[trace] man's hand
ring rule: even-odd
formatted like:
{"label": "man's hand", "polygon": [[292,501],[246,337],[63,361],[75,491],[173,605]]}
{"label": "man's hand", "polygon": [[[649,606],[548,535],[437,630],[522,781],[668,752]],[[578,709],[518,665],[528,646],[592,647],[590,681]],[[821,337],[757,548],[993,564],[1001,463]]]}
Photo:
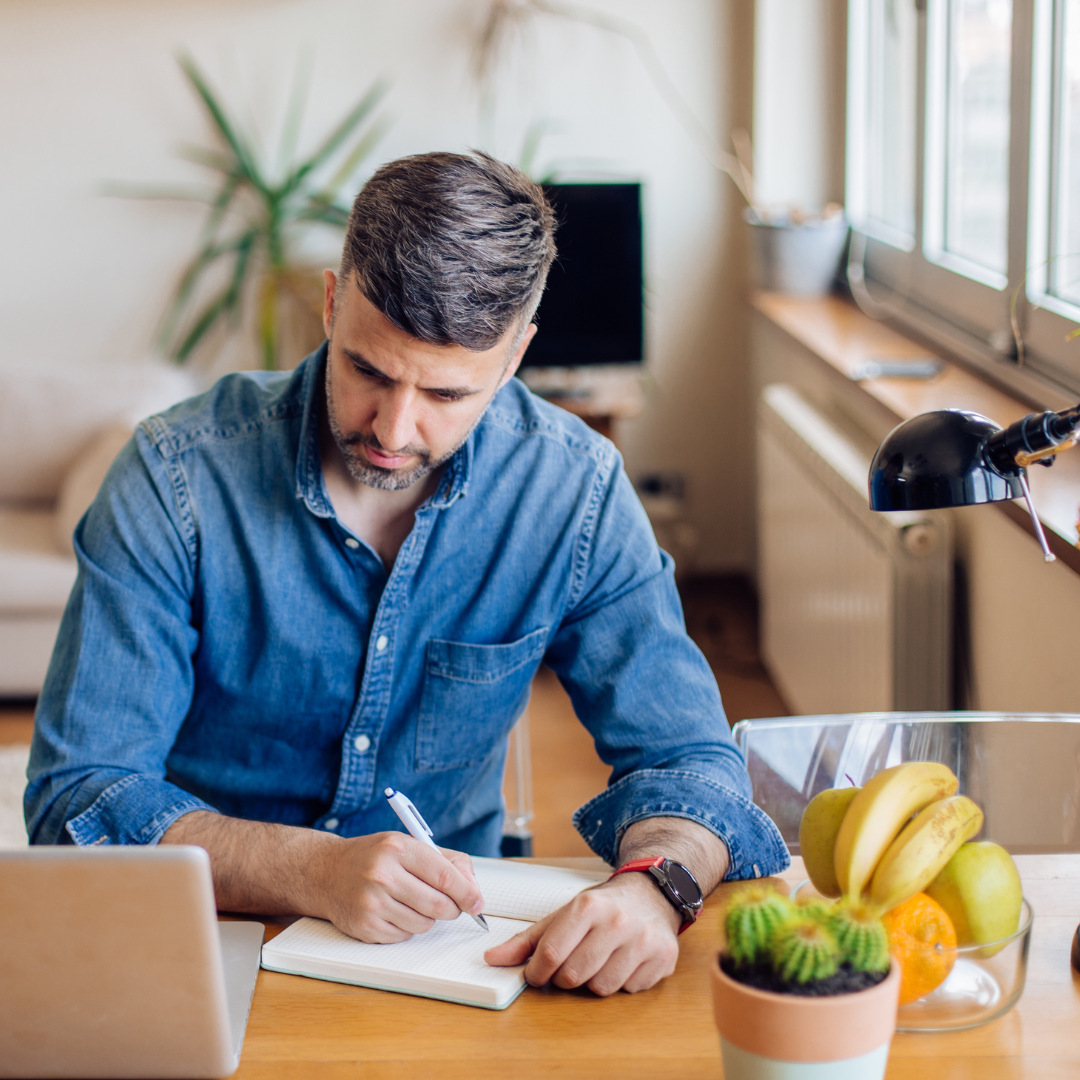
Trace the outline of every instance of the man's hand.
{"label": "man's hand", "polygon": [[[632,992],[647,989],[674,970],[678,954],[677,934],[682,920],[677,910],[664,896],[649,873],[626,873],[582,894],[562,908],[484,955],[491,966],[512,966],[526,962],[525,979],[535,986],[551,982],[564,989],[585,985],[602,997],[623,989]],[[639,858],[663,855],[688,866],[707,896],[725,876],[729,859],[725,845],[711,831],[685,819],[652,818],[634,823],[626,830],[619,848],[620,865]]]}
{"label": "man's hand", "polygon": [[161,842],[199,845],[210,853],[217,906],[222,910],[260,913],[311,915],[329,920],[343,932],[369,943],[398,942],[431,929],[437,920],[453,920],[463,911],[479,914],[484,903],[468,855],[448,849],[435,850],[403,833],[385,832],[350,839],[312,830],[237,820],[202,810],[183,816],[167,830]]}
{"label": "man's hand", "polygon": [[528,961],[524,974],[530,984],[538,986],[551,982],[565,990],[585,985],[599,996],[607,996],[621,989],[633,992],[646,989],[673,972],[678,956],[677,932],[681,921],[676,910],[661,894],[652,878],[638,873],[622,875],[594,889],[579,894],[572,902],[485,954],[485,960],[492,966],[512,966]]}
{"label": "man's hand", "polygon": [[368,943],[400,942],[431,929],[437,920],[455,920],[462,911],[477,914],[483,910],[483,900],[474,876],[470,856],[448,849],[435,850],[410,836],[394,831],[342,840],[328,849],[320,872],[323,916],[345,933]]}

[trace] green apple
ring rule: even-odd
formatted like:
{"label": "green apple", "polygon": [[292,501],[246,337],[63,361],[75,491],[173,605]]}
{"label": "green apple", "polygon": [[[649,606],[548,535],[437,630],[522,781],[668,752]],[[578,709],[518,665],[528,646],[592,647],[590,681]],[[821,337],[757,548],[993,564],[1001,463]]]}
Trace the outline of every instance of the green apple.
{"label": "green apple", "polygon": [[1011,935],[1018,929],[1022,902],[1021,880],[1010,854],[1000,845],[987,841],[963,844],[925,891],[944,908],[954,925],[959,945],[983,944],[998,941]]}
{"label": "green apple", "polygon": [[842,821],[854,797],[861,789],[857,787],[827,789],[821,792],[811,800],[804,811],[800,824],[799,835],[800,850],[808,876],[818,892],[827,897],[838,897],[841,893],[834,866],[834,852],[836,840]]}

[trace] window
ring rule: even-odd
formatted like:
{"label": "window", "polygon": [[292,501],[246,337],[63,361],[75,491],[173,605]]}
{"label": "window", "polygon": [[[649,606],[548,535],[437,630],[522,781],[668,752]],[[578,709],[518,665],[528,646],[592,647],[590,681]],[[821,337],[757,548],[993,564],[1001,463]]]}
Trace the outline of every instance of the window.
{"label": "window", "polygon": [[970,265],[969,276],[980,276],[1001,286],[1007,273],[1008,171],[1010,129],[1011,0],[953,0],[939,6],[940,88],[930,102],[943,104],[941,128],[928,127],[942,142],[937,156],[942,177],[931,188],[936,197],[941,225],[940,251]]}
{"label": "window", "polygon": [[867,151],[856,162],[864,171],[847,183],[861,199],[860,211],[865,225],[873,234],[905,250],[911,250],[915,241],[915,216],[917,21],[913,4],[895,0],[878,0],[853,11],[851,56],[858,69],[855,79],[866,91],[852,101],[850,123],[859,129],[858,139]]}
{"label": "window", "polygon": [[847,202],[870,290],[889,303],[901,319],[987,363],[1022,363],[1074,391],[1080,390],[1080,342],[1066,339],[1080,321],[1080,0],[851,0],[849,7],[848,142]]}

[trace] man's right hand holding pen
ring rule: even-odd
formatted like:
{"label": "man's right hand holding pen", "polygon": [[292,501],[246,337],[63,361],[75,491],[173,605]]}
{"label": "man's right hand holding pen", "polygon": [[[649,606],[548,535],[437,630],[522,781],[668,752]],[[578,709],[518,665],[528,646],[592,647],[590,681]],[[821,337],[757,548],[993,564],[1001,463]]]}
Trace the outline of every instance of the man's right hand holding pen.
{"label": "man's right hand holding pen", "polygon": [[351,936],[370,943],[400,942],[431,929],[438,920],[454,920],[463,912],[481,914],[484,901],[467,853],[430,846],[397,830],[344,839],[319,830],[241,820],[199,809],[181,817],[166,832],[161,842],[199,845],[210,853],[217,906],[222,911],[307,915],[326,919]]}

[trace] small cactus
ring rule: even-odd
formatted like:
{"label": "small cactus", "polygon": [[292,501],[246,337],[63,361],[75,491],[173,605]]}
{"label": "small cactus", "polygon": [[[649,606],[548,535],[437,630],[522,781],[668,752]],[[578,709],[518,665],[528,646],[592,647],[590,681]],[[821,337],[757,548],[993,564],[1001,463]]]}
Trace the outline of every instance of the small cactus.
{"label": "small cactus", "polygon": [[827,925],[836,901],[813,896],[807,899],[800,898],[795,901],[795,915],[809,918]]}
{"label": "small cactus", "polygon": [[835,974],[840,966],[840,949],[831,932],[813,917],[800,916],[792,919],[777,929],[774,935],[770,955],[775,972],[784,982],[801,984],[826,979]]}
{"label": "small cactus", "polygon": [[768,957],[773,937],[779,927],[792,917],[793,908],[789,901],[773,889],[765,885],[756,884],[745,887],[733,899],[726,914],[725,925],[728,942],[728,952],[734,962],[739,965],[753,963]]}
{"label": "small cactus", "polygon": [[827,917],[826,924],[831,931],[839,947],[842,961],[847,962],[853,970],[861,972],[883,972],[888,970],[890,962],[888,934],[875,907],[862,901],[845,899],[833,906]]}

